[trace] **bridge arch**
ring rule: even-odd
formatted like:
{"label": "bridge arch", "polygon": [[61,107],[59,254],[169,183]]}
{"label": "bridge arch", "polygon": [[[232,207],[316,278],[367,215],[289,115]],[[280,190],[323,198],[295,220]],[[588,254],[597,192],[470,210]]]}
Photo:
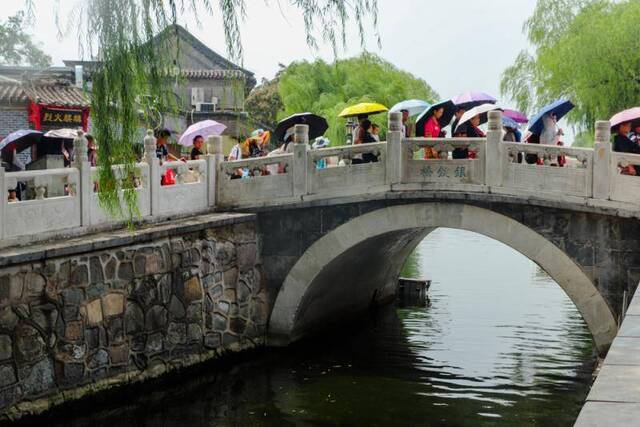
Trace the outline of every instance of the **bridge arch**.
{"label": "bridge arch", "polygon": [[601,354],[606,352],[616,333],[617,325],[613,314],[606,301],[586,274],[568,255],[546,238],[518,221],[485,208],[458,203],[428,202],[385,207],[354,218],[324,235],[311,245],[297,261],[287,275],[277,295],[269,323],[269,342],[274,345],[283,345],[296,340],[327,323],[334,323],[346,314],[365,309],[374,299],[379,300],[393,295],[399,274],[406,258],[427,234],[437,228],[444,227],[471,231],[500,241],[535,262],[555,280],[577,307],[593,336],[597,349]]}

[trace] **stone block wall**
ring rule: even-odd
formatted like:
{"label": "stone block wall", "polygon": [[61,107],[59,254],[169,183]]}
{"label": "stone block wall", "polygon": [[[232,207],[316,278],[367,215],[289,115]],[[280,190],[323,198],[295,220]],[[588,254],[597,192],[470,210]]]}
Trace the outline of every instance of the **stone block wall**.
{"label": "stone block wall", "polygon": [[53,405],[113,386],[157,376],[170,370],[216,357],[228,350],[235,351],[263,344],[269,310],[262,276],[255,224],[249,222],[208,229],[127,246],[0,268],[0,419],[11,419],[45,410]]}

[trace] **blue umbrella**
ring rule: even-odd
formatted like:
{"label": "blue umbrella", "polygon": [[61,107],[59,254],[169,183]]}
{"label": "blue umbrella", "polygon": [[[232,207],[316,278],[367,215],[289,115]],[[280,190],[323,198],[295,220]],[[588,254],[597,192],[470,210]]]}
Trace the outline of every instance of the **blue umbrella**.
{"label": "blue umbrella", "polygon": [[519,129],[519,126],[517,122],[511,118],[510,117],[502,116],[502,122],[503,126],[514,130]]}
{"label": "blue umbrella", "polygon": [[450,123],[452,118],[455,113],[457,106],[450,100],[444,100],[432,105],[428,108],[417,118],[416,123],[416,136],[420,137],[424,136],[424,127],[428,119],[432,116],[434,111],[440,108],[445,108],[442,116],[439,120],[440,127],[443,128]]}
{"label": "blue umbrella", "polygon": [[390,112],[398,112],[404,110],[408,110],[410,117],[421,113],[426,109],[430,107],[429,103],[425,101],[417,99],[408,100],[402,101],[394,105],[390,110]]}
{"label": "blue umbrella", "polygon": [[544,107],[530,120],[530,124],[528,130],[533,134],[538,135],[542,133],[544,126],[542,118],[546,114],[555,114],[558,121],[574,108],[574,104],[570,101],[566,99],[560,99]]}
{"label": "blue umbrella", "polygon": [[15,147],[17,153],[32,145],[38,142],[42,136],[42,132],[28,129],[24,129],[13,132],[6,136],[0,143],[0,150],[4,149],[11,144]]}

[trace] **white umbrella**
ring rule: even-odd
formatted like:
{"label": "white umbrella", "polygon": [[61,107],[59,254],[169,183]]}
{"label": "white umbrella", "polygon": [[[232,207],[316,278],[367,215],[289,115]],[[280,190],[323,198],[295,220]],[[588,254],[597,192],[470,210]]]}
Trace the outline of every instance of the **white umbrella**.
{"label": "white umbrella", "polygon": [[414,116],[421,113],[431,106],[425,101],[417,99],[408,100],[402,101],[394,105],[390,110],[390,112],[399,112],[403,110],[407,110],[410,116]]}
{"label": "white umbrella", "polygon": [[493,104],[487,103],[475,107],[465,112],[462,116],[454,132],[456,132],[460,129],[462,125],[471,120],[474,116],[480,115],[480,124],[486,123],[488,119],[488,112],[495,110],[502,110],[502,109]]}
{"label": "white umbrella", "polygon": [[56,129],[48,131],[43,135],[46,137],[54,138],[69,139],[75,139],[78,135],[78,129],[63,128],[61,129]]}

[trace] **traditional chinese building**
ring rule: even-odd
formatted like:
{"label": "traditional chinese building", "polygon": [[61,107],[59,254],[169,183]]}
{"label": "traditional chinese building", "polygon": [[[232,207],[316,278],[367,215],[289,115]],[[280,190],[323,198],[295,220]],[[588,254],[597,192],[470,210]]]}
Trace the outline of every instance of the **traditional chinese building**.
{"label": "traditional chinese building", "polygon": [[[0,140],[10,133],[22,129],[32,129],[46,131],[54,129],[71,128],[81,128],[86,131],[88,129],[90,112],[89,101],[83,90],[76,86],[74,70],[64,67],[37,68],[31,67],[0,66]],[[20,154],[24,163],[29,163],[31,154],[27,151]]]}
{"label": "traditional chinese building", "polygon": [[[238,138],[247,135],[251,130],[244,107],[245,97],[257,83],[253,73],[231,62],[208,47],[181,26],[173,24],[160,33],[153,41],[177,57],[175,70],[179,75],[168,76],[167,83],[171,85],[175,94],[178,112],[161,112],[160,125],[169,129],[176,136],[193,123],[207,119],[211,119],[225,124],[227,128],[224,135],[230,138]],[[87,61],[65,60],[64,64],[71,69],[82,70],[83,79],[87,87],[91,88],[91,75],[98,62]]]}

